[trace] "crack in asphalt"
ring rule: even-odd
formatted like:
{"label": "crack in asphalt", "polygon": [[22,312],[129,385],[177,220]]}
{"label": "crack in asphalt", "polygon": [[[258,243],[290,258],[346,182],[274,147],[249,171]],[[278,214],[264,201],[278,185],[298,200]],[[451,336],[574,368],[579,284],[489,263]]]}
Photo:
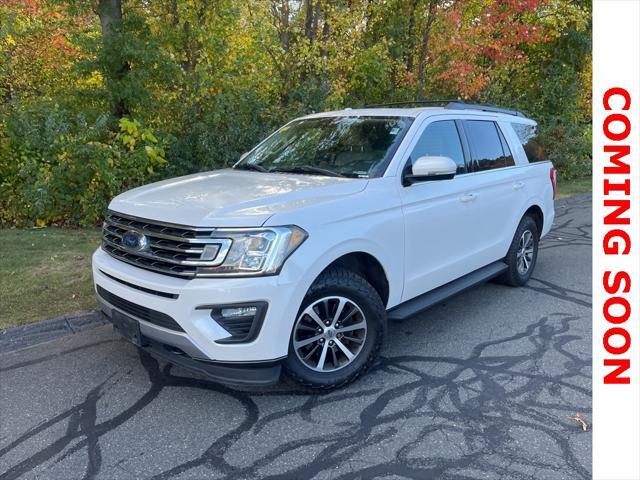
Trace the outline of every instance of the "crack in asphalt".
{"label": "crack in asphalt", "polygon": [[[575,429],[572,423],[544,413],[551,408],[565,411],[567,419],[577,406],[541,401],[538,394],[553,387],[556,398],[564,388],[584,396],[584,404],[577,408],[583,412],[590,412],[590,390],[570,382],[575,377],[591,378],[583,370],[591,362],[567,351],[564,347],[576,339],[570,332],[570,324],[580,318],[558,313],[540,319],[515,335],[478,344],[469,357],[446,357],[415,355],[383,357],[373,370],[391,366],[399,371],[409,373],[416,379],[383,391],[376,389],[319,397],[310,397],[299,409],[272,414],[261,419],[254,397],[287,395],[288,390],[251,394],[196,379],[173,375],[169,366],[162,369],[156,360],[143,352],[139,355],[151,382],[151,387],[138,402],[112,419],[96,424],[97,405],[106,381],[89,391],[84,401],[38,428],[23,435],[9,446],[9,451],[43,429],[68,420],[66,434],[60,439],[4,473],[1,478],[16,478],[51,459],[66,447],[77,441],[57,462],[86,447],[87,453],[87,469],[83,478],[94,478],[99,473],[102,460],[98,439],[121,425],[156,398],[164,388],[186,387],[210,390],[229,396],[240,402],[246,417],[236,428],[214,441],[199,457],[176,466],[153,477],[157,479],[173,478],[198,466],[205,466],[229,478],[257,478],[262,467],[271,463],[284,453],[306,446],[325,445],[314,460],[283,475],[265,476],[261,478],[312,478],[331,465],[339,465],[367,447],[387,440],[397,432],[393,427],[396,421],[422,417],[425,406],[431,414],[431,421],[423,427],[415,439],[399,448],[395,461],[373,466],[336,477],[346,479],[395,474],[410,478],[463,478],[457,475],[449,476],[447,472],[472,464],[483,471],[501,473],[490,463],[483,461],[483,456],[499,452],[503,455],[519,457],[519,451],[509,446],[514,440],[508,433],[511,428],[526,428],[552,440],[576,478],[589,478],[590,474],[572,452],[567,437]],[[224,459],[224,453],[248,431],[260,432],[267,424],[292,415],[310,416],[313,409],[348,399],[355,396],[373,397],[360,414],[360,422],[349,426],[340,434],[321,434],[300,440],[287,441],[246,468],[237,468]],[[443,430],[461,434],[464,439],[466,454],[454,459],[409,457],[412,448],[430,433]],[[563,356],[564,372],[554,375],[530,373],[516,368],[542,358],[551,349]],[[527,339],[534,349],[518,355],[486,355],[487,348]],[[414,394],[414,400],[405,408],[392,414],[383,414],[384,410],[395,400],[410,393]],[[431,375],[423,370],[432,363],[445,364],[455,367],[448,375]],[[525,381],[514,389],[501,382],[500,375]],[[388,428],[377,435],[372,432],[382,426]],[[553,464],[530,462],[551,469]],[[466,371],[473,372],[462,379],[458,378]],[[446,407],[449,403],[455,407],[450,412]]]}
{"label": "crack in asphalt", "polygon": [[[384,353],[364,379],[343,390],[313,397],[284,382],[273,388],[260,391],[232,388],[189,376],[141,351],[137,355],[150,387],[107,419],[99,413],[116,386],[132,382],[141,383],[140,368],[112,373],[102,380],[94,379],[83,400],[20,433],[3,429],[0,446],[0,478],[9,480],[27,476],[43,476],[84,455],[85,471],[73,470],[74,478],[109,478],[116,471],[127,476],[159,479],[190,477],[290,479],[330,478],[343,480],[395,476],[414,479],[471,479],[483,474],[483,478],[536,479],[551,471],[558,478],[590,478],[590,437],[569,418],[576,413],[591,414],[590,338],[579,326],[590,319],[591,295],[535,276],[525,290],[566,301],[567,311],[544,312],[493,339],[476,343],[467,353],[428,355],[413,346],[404,353]],[[232,419],[224,432],[211,432],[210,440],[165,469],[150,465],[145,475],[136,470],[135,452],[124,449],[114,458],[113,446],[104,440],[131,424],[143,410],[152,408],[160,395],[182,389],[192,389],[209,393],[212,402],[236,403],[241,419]],[[591,245],[590,228],[572,217],[573,210],[590,209],[586,198],[573,204],[569,201],[558,211],[557,226],[543,243],[540,250]],[[0,368],[2,375],[55,362],[70,354],[79,355],[119,345],[120,340],[103,340]],[[62,428],[62,434],[34,449],[34,441]],[[300,399],[298,405],[282,408],[284,399]],[[291,426],[287,433],[279,433],[283,424]],[[3,391],[3,403],[12,392]]]}
{"label": "crack in asphalt", "polygon": [[591,295],[592,294],[571,289],[540,279],[532,277],[530,280],[541,284],[543,287],[538,287],[527,284],[524,288],[528,289],[566,301],[585,307],[590,308],[592,307],[592,303],[583,299],[591,299]]}

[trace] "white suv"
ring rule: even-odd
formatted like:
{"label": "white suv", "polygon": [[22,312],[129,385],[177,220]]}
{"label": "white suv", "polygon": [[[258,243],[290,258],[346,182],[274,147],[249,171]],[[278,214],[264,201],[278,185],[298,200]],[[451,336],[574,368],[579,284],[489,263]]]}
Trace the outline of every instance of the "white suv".
{"label": "white suv", "polygon": [[372,364],[381,347],[387,322],[412,316],[474,284],[496,277],[513,286],[523,285],[530,278],[536,262],[539,239],[549,231],[554,218],[555,170],[536,141],[536,123],[518,112],[487,106],[451,102],[444,107],[348,109],[311,115],[291,121],[243,156],[233,168],[201,173],[155,183],[119,195],[110,204],[103,230],[103,244],[93,255],[93,274],[99,305],[120,332],[133,343],[180,366],[200,372],[217,381],[236,384],[267,384],[277,381],[283,368],[291,378],[312,389],[330,389],[352,382]]}

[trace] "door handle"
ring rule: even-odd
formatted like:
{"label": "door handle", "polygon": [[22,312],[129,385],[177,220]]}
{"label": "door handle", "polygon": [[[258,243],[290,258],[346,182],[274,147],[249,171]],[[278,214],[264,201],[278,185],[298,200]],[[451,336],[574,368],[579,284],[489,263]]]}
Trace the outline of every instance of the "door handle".
{"label": "door handle", "polygon": [[475,200],[477,196],[475,193],[469,193],[461,196],[460,199],[461,202],[466,203],[471,202]]}
{"label": "door handle", "polygon": [[520,181],[519,181],[513,184],[514,191],[515,190],[519,190],[523,188],[524,187],[524,183]]}

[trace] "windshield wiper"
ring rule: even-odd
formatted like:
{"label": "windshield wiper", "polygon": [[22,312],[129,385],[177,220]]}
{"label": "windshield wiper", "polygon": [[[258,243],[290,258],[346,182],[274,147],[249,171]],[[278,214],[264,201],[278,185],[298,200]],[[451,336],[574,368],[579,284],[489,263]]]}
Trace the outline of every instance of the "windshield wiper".
{"label": "windshield wiper", "polygon": [[345,177],[345,175],[340,174],[340,173],[325,169],[308,165],[299,165],[301,166],[283,167],[275,167],[268,170],[270,172],[292,173],[313,174],[335,177]]}
{"label": "windshield wiper", "polygon": [[263,172],[267,172],[270,170],[268,170],[264,167],[258,164],[246,163],[244,164],[237,165],[232,168],[236,169],[247,170]]}

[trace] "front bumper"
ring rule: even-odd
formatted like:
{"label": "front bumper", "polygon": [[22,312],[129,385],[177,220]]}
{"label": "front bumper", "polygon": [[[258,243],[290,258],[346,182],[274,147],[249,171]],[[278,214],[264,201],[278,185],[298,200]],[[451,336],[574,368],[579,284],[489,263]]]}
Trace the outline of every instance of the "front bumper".
{"label": "front bumper", "polygon": [[[159,357],[177,366],[204,376],[211,380],[222,383],[236,385],[257,385],[262,386],[277,383],[281,372],[281,361],[251,363],[229,363],[200,360],[191,355],[192,346],[189,341],[181,336],[167,336],[164,332],[160,332],[146,326],[144,322],[140,321],[141,339],[140,348],[154,356]],[[98,301],[105,316],[111,321],[113,309],[98,296]]]}
{"label": "front bumper", "polygon": [[[185,363],[184,358],[194,360],[202,368],[201,363],[231,365],[276,364],[287,356],[290,334],[297,310],[306,290],[299,283],[282,276],[239,278],[181,279],[147,271],[116,260],[99,248],[93,255],[93,275],[97,298],[103,312],[109,317],[114,308],[139,321],[141,334],[153,343],[177,348],[185,354],[182,359],[176,359],[175,363]],[[211,318],[210,310],[201,308],[205,306],[234,304],[264,301],[268,306],[259,332],[254,340],[244,343],[216,343],[229,337],[229,333]],[[148,321],[111,303],[99,295],[100,288],[127,301],[170,317],[179,325],[179,329],[169,328]],[[166,354],[168,350],[162,348],[160,354]]]}

